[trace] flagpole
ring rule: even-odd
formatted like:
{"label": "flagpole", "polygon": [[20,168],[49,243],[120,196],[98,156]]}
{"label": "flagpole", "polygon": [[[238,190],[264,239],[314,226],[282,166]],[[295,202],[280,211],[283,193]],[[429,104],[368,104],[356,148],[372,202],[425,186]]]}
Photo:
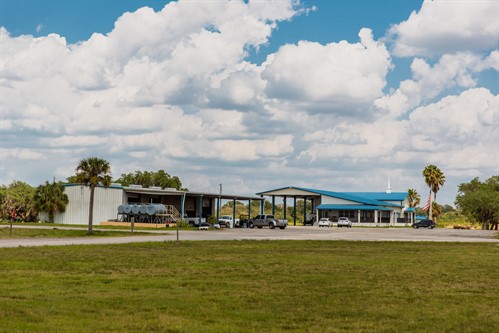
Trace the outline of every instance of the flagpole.
{"label": "flagpole", "polygon": [[429,219],[432,220],[432,197],[431,199],[432,195],[431,197],[432,192],[430,187],[430,193],[429,200],[430,198],[429,203],[430,201],[429,210]]}

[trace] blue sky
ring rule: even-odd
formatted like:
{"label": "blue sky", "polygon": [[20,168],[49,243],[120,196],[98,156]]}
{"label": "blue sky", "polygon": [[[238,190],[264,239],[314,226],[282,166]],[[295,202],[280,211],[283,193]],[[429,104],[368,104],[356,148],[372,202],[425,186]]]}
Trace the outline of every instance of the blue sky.
{"label": "blue sky", "polygon": [[442,202],[453,204],[458,184],[476,177],[484,179],[499,173],[498,95],[499,91],[498,6],[496,1],[312,1],[245,2],[207,1],[45,1],[1,0],[1,153],[0,178],[2,185],[18,179],[35,186],[53,177],[64,180],[82,157],[97,155],[111,161],[114,176],[131,171],[164,169],[182,179],[191,190],[215,191],[222,181],[228,192],[247,194],[290,185],[340,191],[384,191],[389,176],[393,190],[417,189],[422,195],[427,190],[420,174],[426,164],[437,164],[448,178],[439,195]]}

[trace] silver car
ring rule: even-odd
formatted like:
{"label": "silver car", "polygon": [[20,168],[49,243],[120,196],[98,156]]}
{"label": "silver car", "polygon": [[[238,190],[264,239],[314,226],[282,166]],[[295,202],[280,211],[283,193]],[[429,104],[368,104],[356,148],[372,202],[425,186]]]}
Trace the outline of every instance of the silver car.
{"label": "silver car", "polygon": [[352,226],[352,222],[348,219],[350,218],[344,217],[340,217],[338,218],[337,227],[346,227],[351,228]]}

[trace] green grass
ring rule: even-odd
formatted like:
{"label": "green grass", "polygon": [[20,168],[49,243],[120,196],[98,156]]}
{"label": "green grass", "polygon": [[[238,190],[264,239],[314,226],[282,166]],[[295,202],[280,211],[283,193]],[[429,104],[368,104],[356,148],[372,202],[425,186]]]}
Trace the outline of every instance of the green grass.
{"label": "green grass", "polygon": [[289,241],[232,241],[228,242],[175,242],[118,245],[0,249],[0,332],[398,332],[496,332],[499,326],[498,305],[499,283],[499,248],[497,244],[369,242]]}
{"label": "green grass", "polygon": [[[37,228],[12,228],[12,238],[54,238],[77,237],[120,237],[129,236],[148,235],[152,235],[151,233],[139,232],[129,233],[131,232],[117,231],[107,231],[93,230],[92,235],[89,236],[86,229],[77,230],[59,229],[56,226],[51,229]],[[0,228],[0,239],[11,239],[10,229],[9,227]]]}

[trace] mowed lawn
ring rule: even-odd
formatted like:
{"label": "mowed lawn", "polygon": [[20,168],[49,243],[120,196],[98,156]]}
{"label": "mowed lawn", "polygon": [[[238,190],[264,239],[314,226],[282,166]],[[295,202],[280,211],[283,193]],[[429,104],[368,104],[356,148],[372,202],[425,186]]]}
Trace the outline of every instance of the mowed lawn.
{"label": "mowed lawn", "polygon": [[0,332],[488,332],[497,332],[499,327],[499,248],[497,244],[307,241],[231,241],[227,242],[174,242],[95,246],[76,246],[0,249]]}
{"label": "mowed lawn", "polygon": [[[75,230],[65,229],[58,229],[57,227],[49,228],[12,228],[12,232],[9,227],[4,227],[0,229],[0,239],[21,238],[56,238],[79,237],[115,237],[136,236],[151,235],[151,233],[136,231],[132,233],[127,230],[104,230],[93,230],[92,235],[89,236],[86,229]],[[166,230],[163,234],[167,234]]]}

